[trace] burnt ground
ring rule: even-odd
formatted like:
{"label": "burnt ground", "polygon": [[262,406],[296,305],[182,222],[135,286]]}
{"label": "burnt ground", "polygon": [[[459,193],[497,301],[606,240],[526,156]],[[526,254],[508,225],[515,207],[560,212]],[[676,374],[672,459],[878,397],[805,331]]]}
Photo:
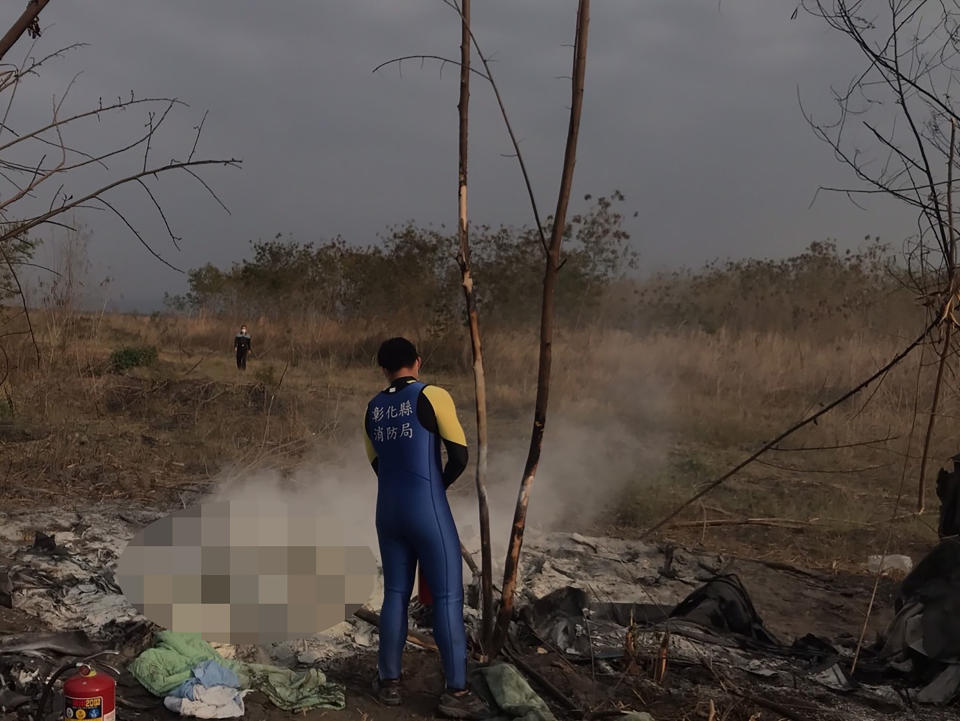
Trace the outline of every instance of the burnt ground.
{"label": "burnt ground", "polygon": [[[310,437],[308,430],[337,428],[339,409],[367,383],[365,375],[324,381],[303,380],[267,410],[265,383],[250,385],[234,381],[228,361],[222,374],[196,379],[191,362],[138,375],[93,375],[76,380],[74,368],[55,389],[57,416],[0,425],[0,443],[6,468],[0,494],[4,511],[19,505],[35,509],[39,501],[60,504],[65,498],[120,499],[134,507],[177,507],[183,490],[198,482],[212,484],[224,464],[243,466],[271,453],[281,470],[294,463]],[[768,630],[787,643],[806,634],[856,641],[873,587],[873,578],[857,569],[868,554],[880,551],[876,539],[886,527],[840,536],[812,524],[800,530],[731,528],[673,530],[670,535],[693,548],[697,536],[707,548],[742,553],[744,558],[727,557],[718,571],[739,574]],[[762,700],[751,700],[719,685],[718,670],[671,657],[663,685],[651,681],[656,645],[643,649],[638,668],[629,670],[612,662],[610,672],[572,661],[551,649],[526,648],[522,660],[578,707],[612,710],[617,701],[632,709],[648,710],[659,720],[709,718],[709,702],[714,701],[717,719],[764,721],[790,717],[789,709],[771,710],[769,700],[790,706],[803,719],[938,718],[937,709],[922,709],[914,713],[843,705],[840,695],[819,689],[817,712],[802,708],[809,698],[791,698],[783,686],[774,687],[761,677],[736,682]],[[375,654],[366,648],[349,660],[323,665],[323,670],[347,686],[348,709],[304,714],[305,718],[384,719],[430,719],[441,675],[435,657],[413,649],[407,654],[408,704],[400,710],[382,708],[369,696],[369,680],[375,668]],[[670,484],[685,492],[687,484],[727,467],[727,455],[711,456],[697,444],[671,468]],[[881,582],[866,639],[870,643],[890,620],[897,578]],[[748,493],[753,515],[765,515],[767,507],[753,508],[758,494],[783,504],[784,499],[752,480],[728,499],[721,495],[716,502],[738,509]],[[0,634],[44,629],[35,618],[0,605]],[[247,697],[248,718],[277,720],[290,717],[253,693]],[[162,708],[145,711],[121,709],[121,718],[166,719],[175,716]],[[535,680],[530,681],[562,718],[582,718],[570,713]],[[895,549],[917,559],[929,548],[913,548],[900,537]],[[777,514],[809,518],[816,511],[777,506]],[[631,600],[648,604],[661,584]],[[813,570],[747,558],[761,555]],[[696,589],[700,581],[677,582],[685,594]],[[597,534],[611,534],[611,520],[604,518]],[[870,503],[879,504],[875,485],[868,486]],[[292,369],[283,387],[290,390],[296,374]],[[723,453],[739,453],[724,439]],[[642,505],[650,506],[649,494],[641,493]],[[838,559],[844,571],[830,569]],[[776,488],[788,486],[777,476]]]}
{"label": "burnt ground", "polygon": [[[856,702],[807,681],[798,682],[796,690],[767,686],[762,678],[746,679],[705,658],[701,663],[669,658],[663,684],[652,681],[656,648],[642,650],[634,665],[614,660],[603,666],[573,661],[550,647],[526,646],[514,661],[560,719],[601,718],[616,717],[617,709],[646,710],[658,720],[709,719],[712,702],[716,719],[735,721],[887,719],[955,719],[955,712],[926,708],[910,711],[876,701]],[[722,571],[740,576],[769,632],[786,643],[807,634],[855,643],[873,587],[873,577],[805,570],[779,564],[737,558],[724,561]],[[295,715],[310,721],[323,718],[374,721],[390,719],[432,719],[442,679],[438,658],[431,652],[409,647],[405,657],[405,704],[398,709],[379,706],[369,688],[376,666],[375,646],[348,658],[324,664],[321,669],[331,678],[346,685],[348,707],[342,711],[318,710]],[[121,682],[123,696],[150,709],[119,708],[119,717],[147,721],[176,718],[129,677]],[[898,579],[884,578],[879,587],[866,643],[883,630],[891,617]],[[246,696],[247,718],[259,721],[279,721],[294,716],[275,707],[258,692]],[[17,610],[0,608],[0,635],[43,628],[37,620]]]}
{"label": "burnt ground", "polygon": [[43,625],[39,620],[20,610],[0,606],[0,636],[4,636],[19,633],[45,630]]}
{"label": "burnt ground", "polygon": [[[739,575],[745,585],[758,612],[771,632],[787,642],[810,633],[836,640],[844,636],[859,635],[875,582],[875,577],[844,572],[829,573],[803,569],[775,562],[765,562],[739,558],[730,561],[724,570]],[[884,576],[880,580],[868,630],[873,634],[882,632],[893,617],[894,602],[900,579]]]}

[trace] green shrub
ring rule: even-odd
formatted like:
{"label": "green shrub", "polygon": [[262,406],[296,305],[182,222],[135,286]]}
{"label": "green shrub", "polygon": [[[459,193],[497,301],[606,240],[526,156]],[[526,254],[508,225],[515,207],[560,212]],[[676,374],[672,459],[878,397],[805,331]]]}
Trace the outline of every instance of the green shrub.
{"label": "green shrub", "polygon": [[115,350],[111,355],[109,361],[109,365],[112,371],[119,372],[133,368],[153,365],[157,360],[157,351],[155,347],[149,346],[128,346]]}

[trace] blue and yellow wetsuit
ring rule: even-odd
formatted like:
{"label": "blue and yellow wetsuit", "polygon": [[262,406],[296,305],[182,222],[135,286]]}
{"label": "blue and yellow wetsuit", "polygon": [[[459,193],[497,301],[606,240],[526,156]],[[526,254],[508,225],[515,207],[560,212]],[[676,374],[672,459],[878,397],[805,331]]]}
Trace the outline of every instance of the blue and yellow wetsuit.
{"label": "blue and yellow wetsuit", "polygon": [[[439,647],[448,689],[466,688],[466,640],[463,616],[463,592],[460,541],[445,491],[460,476],[467,464],[466,439],[449,392],[410,377],[397,379],[369,402],[364,424],[367,455],[378,477],[376,520],[384,577],[384,600],[381,612],[379,671],[381,679],[398,679],[401,675],[403,650],[407,633],[408,608],[418,562],[421,571],[434,596],[434,635]],[[441,444],[447,449],[447,464],[442,465]]]}

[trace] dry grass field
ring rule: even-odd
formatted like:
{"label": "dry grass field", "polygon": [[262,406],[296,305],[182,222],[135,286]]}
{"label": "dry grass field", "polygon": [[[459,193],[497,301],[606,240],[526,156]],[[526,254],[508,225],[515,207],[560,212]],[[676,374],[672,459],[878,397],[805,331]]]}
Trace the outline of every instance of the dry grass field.
{"label": "dry grass field", "polygon": [[[9,368],[0,399],[0,492],[5,505],[52,502],[65,497],[117,497],[174,503],[179,488],[267,469],[281,477],[308,478],[312,464],[345,464],[374,503],[364,460],[359,422],[366,399],[384,382],[373,362],[378,343],[389,334],[407,334],[418,343],[425,358],[424,375],[454,392],[471,447],[475,449],[474,394],[466,332],[390,326],[381,320],[338,322],[297,315],[238,319],[207,314],[101,315],[46,308],[31,314],[37,345],[24,332],[3,339]],[[543,464],[531,500],[531,523],[630,536],[644,531],[683,500],[776,434],[870,375],[900,350],[923,326],[923,317],[906,292],[871,291],[869,283],[812,272],[783,285],[747,266],[738,272],[653,280],[642,286],[612,286],[594,317],[560,324],[554,351],[554,372]],[[958,399],[957,378],[949,368],[927,470],[926,513],[915,514],[920,452],[935,372],[934,350],[918,351],[872,387],[792,437],[679,516],[662,534],[674,539],[751,556],[823,566],[861,568],[868,554],[880,553],[892,527],[891,553],[925,549],[936,540],[935,474],[960,448],[953,431]],[[536,328],[492,323],[484,338],[491,424],[490,481],[495,527],[507,528],[528,442],[536,383]],[[231,340],[241,319],[250,326],[255,348],[245,374],[235,369]],[[465,497],[474,495],[472,466],[452,492]],[[5,328],[26,330],[17,308],[6,308]],[[156,358],[134,359],[136,348],[156,349]],[[889,522],[902,491],[898,521]]]}

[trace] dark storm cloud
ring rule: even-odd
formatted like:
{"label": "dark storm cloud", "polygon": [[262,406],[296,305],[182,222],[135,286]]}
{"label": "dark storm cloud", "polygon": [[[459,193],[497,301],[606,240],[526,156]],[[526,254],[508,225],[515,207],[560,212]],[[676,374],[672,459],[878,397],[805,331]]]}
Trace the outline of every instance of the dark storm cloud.
{"label": "dark storm cloud", "polygon": [[[409,62],[371,74],[372,67],[395,56],[420,53],[458,57],[458,17],[438,0],[383,0],[252,2],[245,0],[101,0],[96,3],[52,2],[42,16],[49,29],[38,45],[38,53],[78,41],[92,44],[51,67],[19,98],[20,125],[43,118],[53,94],[62,92],[76,71],[84,71],[72,93],[73,109],[116,95],[171,95],[188,102],[159,152],[178,154],[190,141],[190,128],[209,110],[202,147],[210,157],[239,156],[244,169],[208,173],[233,215],[226,215],[194,185],[170,178],[159,191],[184,243],[182,253],[174,250],[149,206],[131,194],[121,196],[165,257],[181,268],[240,259],[249,240],[285,232],[305,241],[341,235],[353,242],[369,242],[388,225],[411,218],[424,223],[455,223],[457,69]],[[843,39],[805,15],[789,21],[794,4],[755,0],[704,2],[599,0],[593,4],[584,113],[574,194],[623,191],[637,216],[628,226],[647,268],[730,255],[783,255],[830,236],[855,244],[867,233],[895,242],[911,230],[910,218],[892,203],[878,203],[866,214],[839,197],[823,197],[811,211],[807,208],[818,184],[851,182],[804,122],[797,101],[797,88],[818,117],[830,112],[828,87],[843,83],[860,68],[860,60]],[[475,33],[494,68],[531,172],[543,216],[553,211],[567,120],[570,64],[575,0],[492,0],[474,4]],[[532,219],[518,169],[491,92],[476,81],[471,104],[471,216],[475,222],[526,223]],[[182,291],[185,277],[156,264],[115,219],[99,214],[82,217],[94,231],[97,274],[117,277],[113,293],[117,305],[155,306],[165,290]],[[139,118],[129,116],[130,132],[139,130]]]}

